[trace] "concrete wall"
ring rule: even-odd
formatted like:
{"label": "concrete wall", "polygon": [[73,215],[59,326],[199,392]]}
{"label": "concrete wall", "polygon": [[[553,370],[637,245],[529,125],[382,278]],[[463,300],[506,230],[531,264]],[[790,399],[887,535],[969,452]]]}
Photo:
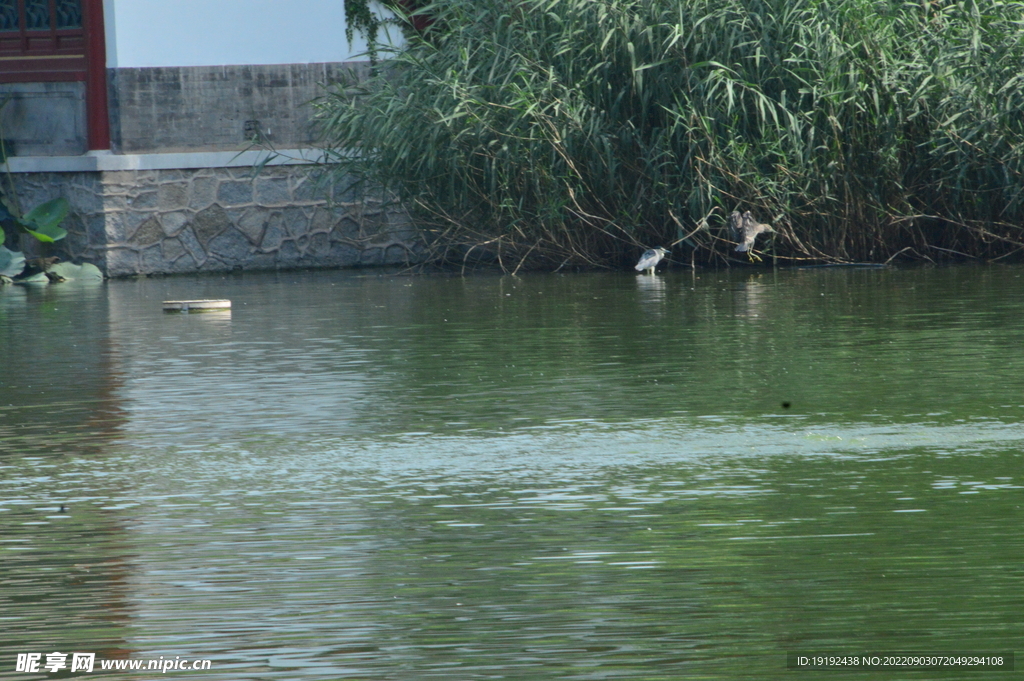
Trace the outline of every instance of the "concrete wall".
{"label": "concrete wall", "polygon": [[[424,249],[420,235],[400,208],[371,200],[362,200],[343,188],[325,193],[314,187],[307,166],[269,166],[253,179],[250,168],[203,168],[187,170],[131,170],[66,173],[58,172],[17,173],[15,179],[21,201],[27,207],[58,196],[67,197],[73,209],[63,226],[70,232],[52,251],[67,260],[94,262],[109,276],[217,271],[386,265],[418,262]],[[22,247],[38,246],[30,240],[25,240]]]}
{"label": "concrete wall", "polygon": [[7,149],[8,155],[40,156],[80,155],[87,149],[86,128],[85,92],[83,83],[10,83],[0,85],[0,100],[10,95],[10,100],[0,113],[0,136],[12,143],[13,149]]}
{"label": "concrete wall", "polygon": [[344,4],[342,0],[105,0],[104,7],[107,42],[107,67],[112,68],[134,68],[258,64],[282,64],[350,61],[367,49],[365,43],[357,34],[351,47],[345,37]]}
{"label": "concrete wall", "polygon": [[123,68],[108,70],[112,147],[114,153],[152,153],[197,150],[236,150],[246,148],[255,135],[276,148],[295,148],[315,145],[316,135],[312,124],[313,110],[309,102],[324,93],[322,86],[361,78],[369,67],[364,61],[347,64],[334,63],[189,67]]}
{"label": "concrete wall", "polygon": [[[319,86],[337,83],[364,74],[369,64],[360,58],[367,45],[357,32],[350,46],[345,34],[344,1],[338,0],[104,0],[112,148],[115,153],[154,153],[200,150],[239,150],[258,134],[276,148],[313,146],[316,138],[310,123],[313,112],[308,103],[323,92]],[[401,32],[392,28],[397,43]]]}
{"label": "concrete wall", "polygon": [[[344,2],[335,0],[104,0],[109,103],[114,153],[242,149],[255,133],[262,132],[275,147],[309,146],[315,142],[310,125],[312,111],[307,103],[320,94],[318,84],[330,84],[366,70],[368,64],[358,56],[367,48],[358,33],[350,46],[345,36]],[[75,156],[87,150],[84,83],[0,84],[0,97],[9,93],[15,96],[0,115],[3,137],[14,142],[13,156]]]}

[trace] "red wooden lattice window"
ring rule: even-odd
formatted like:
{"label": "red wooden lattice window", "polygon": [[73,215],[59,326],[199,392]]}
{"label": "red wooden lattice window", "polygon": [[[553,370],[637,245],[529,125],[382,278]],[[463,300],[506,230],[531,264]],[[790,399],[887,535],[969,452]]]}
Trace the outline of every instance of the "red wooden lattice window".
{"label": "red wooden lattice window", "polygon": [[84,80],[86,72],[85,41],[82,0],[0,0],[0,82],[65,81]]}

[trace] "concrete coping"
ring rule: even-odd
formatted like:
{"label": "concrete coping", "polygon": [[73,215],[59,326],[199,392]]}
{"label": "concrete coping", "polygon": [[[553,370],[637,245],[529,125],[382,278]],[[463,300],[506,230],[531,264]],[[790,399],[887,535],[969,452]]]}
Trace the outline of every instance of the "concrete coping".
{"label": "concrete coping", "polygon": [[251,167],[264,163],[268,165],[295,165],[321,162],[325,153],[318,149],[291,149],[277,150],[255,149],[242,151],[191,152],[136,154],[114,154],[107,150],[91,151],[79,156],[38,156],[10,157],[7,164],[0,164],[0,172],[7,172],[8,168],[13,173],[71,172],[92,172],[138,170],[194,169],[206,168]]}

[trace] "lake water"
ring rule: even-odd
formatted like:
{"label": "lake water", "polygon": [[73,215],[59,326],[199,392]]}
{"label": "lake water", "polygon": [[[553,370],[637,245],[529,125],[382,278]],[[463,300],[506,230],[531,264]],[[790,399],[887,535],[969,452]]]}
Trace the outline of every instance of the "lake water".
{"label": "lake water", "polygon": [[[101,678],[290,679],[813,679],[834,672],[788,670],[786,653],[1009,652],[1024,638],[1024,351],[1024,267],[930,269],[832,269],[502,276],[405,276],[368,271],[169,278],[0,290],[0,679],[82,678],[84,673],[16,673],[17,653],[93,652],[98,660],[209,659],[211,670],[155,673],[107,672]],[[164,314],[162,299],[230,298],[231,313]],[[859,671],[850,679],[964,678],[959,669],[933,672]]]}

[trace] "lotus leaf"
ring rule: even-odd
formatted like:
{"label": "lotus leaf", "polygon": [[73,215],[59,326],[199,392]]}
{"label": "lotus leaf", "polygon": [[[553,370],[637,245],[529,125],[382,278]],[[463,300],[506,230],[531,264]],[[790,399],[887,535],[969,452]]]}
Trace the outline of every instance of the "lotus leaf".
{"label": "lotus leaf", "polygon": [[102,273],[98,267],[89,263],[85,263],[80,265],[68,262],[61,262],[50,266],[47,270],[47,275],[65,280],[92,281],[99,281],[103,279]]}
{"label": "lotus leaf", "polygon": [[91,263],[81,263],[82,270],[80,274],[83,279],[96,279],[101,280],[105,278],[102,271],[95,265]]}
{"label": "lotus leaf", "polygon": [[0,244],[0,275],[8,277],[13,277],[19,275],[23,270],[25,266],[25,259],[22,253],[10,250]]}
{"label": "lotus leaf", "polygon": [[51,243],[65,237],[68,233],[58,225],[65,218],[69,210],[69,203],[63,196],[40,204],[23,215],[19,221],[22,227],[30,234],[42,242]]}
{"label": "lotus leaf", "polygon": [[45,272],[39,272],[34,275],[21,279],[15,280],[14,283],[21,284],[48,284],[50,281]]}

